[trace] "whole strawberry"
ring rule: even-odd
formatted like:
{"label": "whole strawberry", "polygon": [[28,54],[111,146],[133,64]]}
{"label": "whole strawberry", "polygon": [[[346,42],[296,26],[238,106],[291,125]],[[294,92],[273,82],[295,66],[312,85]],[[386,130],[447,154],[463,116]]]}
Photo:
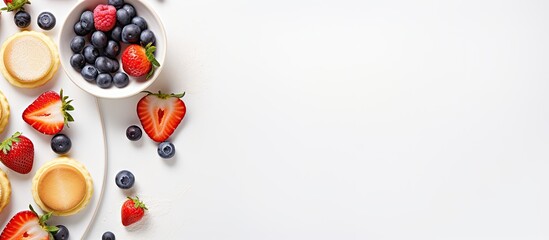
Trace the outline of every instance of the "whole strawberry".
{"label": "whole strawberry", "polygon": [[126,73],[131,76],[136,77],[146,76],[147,79],[153,75],[155,68],[160,66],[160,63],[155,59],[154,54],[156,47],[150,43],[143,47],[137,44],[133,44],[128,46],[122,54],[121,60],[123,68]]}
{"label": "whole strawberry", "polygon": [[34,146],[32,142],[27,137],[23,136],[20,132],[17,132],[9,138],[3,141],[0,145],[0,161],[7,167],[11,169],[16,172],[23,174],[28,174],[32,170],[34,158]]}
{"label": "whole strawberry", "polygon": [[141,220],[145,214],[145,210],[148,210],[144,203],[137,197],[134,198],[128,197],[128,200],[125,201],[121,209],[121,217],[122,223],[124,226],[128,226]]}
{"label": "whole strawberry", "polygon": [[93,14],[94,18],[94,25],[96,29],[97,30],[105,32],[109,31],[113,29],[116,23],[116,9],[114,6],[110,5],[103,4],[99,4],[94,10]]}
{"label": "whole strawberry", "polygon": [[25,5],[27,4],[31,4],[30,1],[26,0],[4,0],[4,2],[6,5],[6,7],[0,9],[0,10],[5,11],[9,11],[7,12],[14,11],[23,10]]}

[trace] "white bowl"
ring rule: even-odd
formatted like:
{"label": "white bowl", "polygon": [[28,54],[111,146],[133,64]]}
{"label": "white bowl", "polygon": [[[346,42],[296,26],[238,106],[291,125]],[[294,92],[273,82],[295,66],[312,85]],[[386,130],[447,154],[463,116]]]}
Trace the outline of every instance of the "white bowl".
{"label": "white bowl", "polygon": [[[149,79],[141,78],[136,78],[130,77],[130,83],[125,88],[118,88],[114,86],[108,89],[102,89],[95,84],[87,82],[78,71],[72,68],[70,64],[70,57],[74,54],[70,48],[70,42],[76,35],[73,29],[74,25],[79,21],[81,13],[86,10],[93,10],[99,4],[107,4],[107,0],[82,0],[77,3],[70,11],[62,27],[59,40],[60,61],[65,72],[74,83],[83,90],[95,96],[102,98],[123,98],[132,96],[144,90],[155,81],[163,68],[166,52],[167,41],[165,30],[160,18],[149,4],[142,0],[125,0],[125,2],[131,4],[135,8],[137,15],[142,17],[147,21],[149,29],[154,32],[156,39],[156,49],[155,56],[161,66],[156,69],[153,75]],[[126,44],[121,44],[121,54],[125,48]],[[122,71],[122,65],[120,62],[120,71]]]}

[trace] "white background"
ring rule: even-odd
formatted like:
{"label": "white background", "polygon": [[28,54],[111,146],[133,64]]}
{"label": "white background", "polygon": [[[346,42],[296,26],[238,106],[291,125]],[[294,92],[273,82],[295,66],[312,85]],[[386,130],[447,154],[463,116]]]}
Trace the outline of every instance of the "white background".
{"label": "white background", "polygon": [[[549,151],[549,74],[549,3],[545,1],[472,1],[401,0],[385,1],[330,1],[285,0],[275,1],[149,0],[154,4],[168,31],[168,55],[160,79],[149,90],[186,91],[187,117],[172,138],[177,148],[177,157],[170,161],[160,160],[156,153],[156,145],[146,137],[136,144],[126,140],[124,133],[127,126],[138,123],[134,108],[140,96],[122,100],[100,100],[110,150],[106,191],[99,213],[86,239],[99,239],[104,231],[111,230],[121,239],[191,239],[195,240],[246,239],[543,239],[549,238]],[[123,228],[118,215],[125,194],[138,194],[151,208],[142,224]],[[124,193],[114,185],[114,175],[123,168],[133,171],[137,179],[136,189]]]}

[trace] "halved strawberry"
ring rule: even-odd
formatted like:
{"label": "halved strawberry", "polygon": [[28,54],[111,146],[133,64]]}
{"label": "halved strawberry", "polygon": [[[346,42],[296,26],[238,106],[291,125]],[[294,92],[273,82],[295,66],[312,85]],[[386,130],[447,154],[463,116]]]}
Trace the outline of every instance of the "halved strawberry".
{"label": "halved strawberry", "polygon": [[21,134],[21,133],[17,132],[9,138],[3,141],[0,145],[0,161],[7,167],[16,172],[23,174],[28,174],[32,170],[34,158],[34,146],[31,140]]}
{"label": "halved strawberry", "polygon": [[22,116],[23,116],[24,121],[43,134],[54,135],[58,133],[63,129],[64,125],[68,126],[68,122],[73,122],[74,120],[72,116],[67,112],[75,109],[70,104],[73,100],[68,100],[68,96],[63,96],[63,90],[61,90],[59,95],[53,91],[49,91],[42,94],[30,105],[25,109]]}
{"label": "halved strawberry", "polygon": [[15,215],[12,218],[5,227],[0,235],[0,240],[47,240],[54,239],[52,233],[57,231],[59,229],[54,226],[47,226],[46,221],[51,217],[51,213],[43,214],[45,215],[40,216],[35,212],[31,205],[29,205],[30,210],[27,210],[19,212]]}
{"label": "halved strawberry", "polygon": [[157,142],[163,142],[171,136],[183,119],[186,113],[186,107],[184,103],[181,99],[185,93],[179,94],[164,94],[159,91],[158,93],[145,92],[149,93],[139,101],[137,105],[137,113],[144,130],[151,139]]}

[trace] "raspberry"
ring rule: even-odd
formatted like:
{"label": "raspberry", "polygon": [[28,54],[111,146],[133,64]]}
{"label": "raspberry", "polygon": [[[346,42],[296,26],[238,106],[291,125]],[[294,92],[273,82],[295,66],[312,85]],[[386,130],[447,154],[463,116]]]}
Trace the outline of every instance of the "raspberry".
{"label": "raspberry", "polygon": [[100,4],[94,10],[94,23],[96,30],[103,31],[105,32],[110,30],[113,29],[116,23],[116,9],[115,7],[110,5]]}

